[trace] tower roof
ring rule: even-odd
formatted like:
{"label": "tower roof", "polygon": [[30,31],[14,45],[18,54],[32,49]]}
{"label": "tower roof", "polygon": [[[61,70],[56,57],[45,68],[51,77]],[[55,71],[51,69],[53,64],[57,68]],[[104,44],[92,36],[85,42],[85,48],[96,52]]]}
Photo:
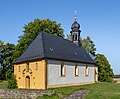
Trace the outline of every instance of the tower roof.
{"label": "tower roof", "polygon": [[95,63],[91,58],[84,50],[81,46],[79,47],[71,41],[64,39],[60,37],[56,36],[53,35],[48,33],[43,32],[39,34],[36,38],[31,44],[28,48],[21,56],[18,60],[13,63],[15,64],[20,63],[28,61],[30,61],[38,59],[44,59],[42,58],[48,59],[52,59],[68,61],[77,62],[92,64],[96,64]]}
{"label": "tower roof", "polygon": [[76,21],[75,20],[71,27],[71,29],[78,28],[79,29],[80,28],[80,24]]}

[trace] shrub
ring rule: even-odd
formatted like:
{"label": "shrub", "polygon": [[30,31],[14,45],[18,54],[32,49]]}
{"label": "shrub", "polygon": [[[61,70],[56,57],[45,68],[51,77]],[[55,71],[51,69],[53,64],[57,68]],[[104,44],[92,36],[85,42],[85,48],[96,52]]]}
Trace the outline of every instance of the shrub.
{"label": "shrub", "polygon": [[8,86],[6,86],[10,89],[13,89],[17,88],[17,82],[13,73],[11,79],[8,80]]}

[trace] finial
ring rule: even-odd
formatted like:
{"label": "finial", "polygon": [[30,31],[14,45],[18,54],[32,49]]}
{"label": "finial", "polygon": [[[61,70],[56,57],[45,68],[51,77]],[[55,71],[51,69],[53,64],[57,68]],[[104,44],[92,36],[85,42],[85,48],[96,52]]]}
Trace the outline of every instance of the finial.
{"label": "finial", "polygon": [[75,9],[74,18],[75,22],[77,19],[77,11]]}

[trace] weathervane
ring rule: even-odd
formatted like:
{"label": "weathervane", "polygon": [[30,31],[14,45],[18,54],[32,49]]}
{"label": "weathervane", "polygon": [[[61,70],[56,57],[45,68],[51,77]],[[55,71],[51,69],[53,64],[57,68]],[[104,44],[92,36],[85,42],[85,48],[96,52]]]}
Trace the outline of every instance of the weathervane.
{"label": "weathervane", "polygon": [[74,18],[75,22],[77,19],[77,11],[75,9]]}

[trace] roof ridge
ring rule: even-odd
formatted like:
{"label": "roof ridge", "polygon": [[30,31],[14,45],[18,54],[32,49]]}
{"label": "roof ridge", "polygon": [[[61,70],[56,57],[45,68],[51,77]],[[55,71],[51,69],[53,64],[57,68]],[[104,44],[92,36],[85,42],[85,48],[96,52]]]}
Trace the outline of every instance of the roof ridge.
{"label": "roof ridge", "polygon": [[46,32],[41,32],[42,44],[42,46],[43,50],[42,48],[43,52],[43,57],[45,57],[45,53],[44,40],[44,35],[42,35]]}
{"label": "roof ridge", "polygon": [[60,36],[56,36],[53,34],[45,32],[41,32],[42,34],[46,34],[45,33],[52,36],[59,38],[60,38],[69,42],[75,43],[73,41],[69,40],[66,38],[64,38]]}

